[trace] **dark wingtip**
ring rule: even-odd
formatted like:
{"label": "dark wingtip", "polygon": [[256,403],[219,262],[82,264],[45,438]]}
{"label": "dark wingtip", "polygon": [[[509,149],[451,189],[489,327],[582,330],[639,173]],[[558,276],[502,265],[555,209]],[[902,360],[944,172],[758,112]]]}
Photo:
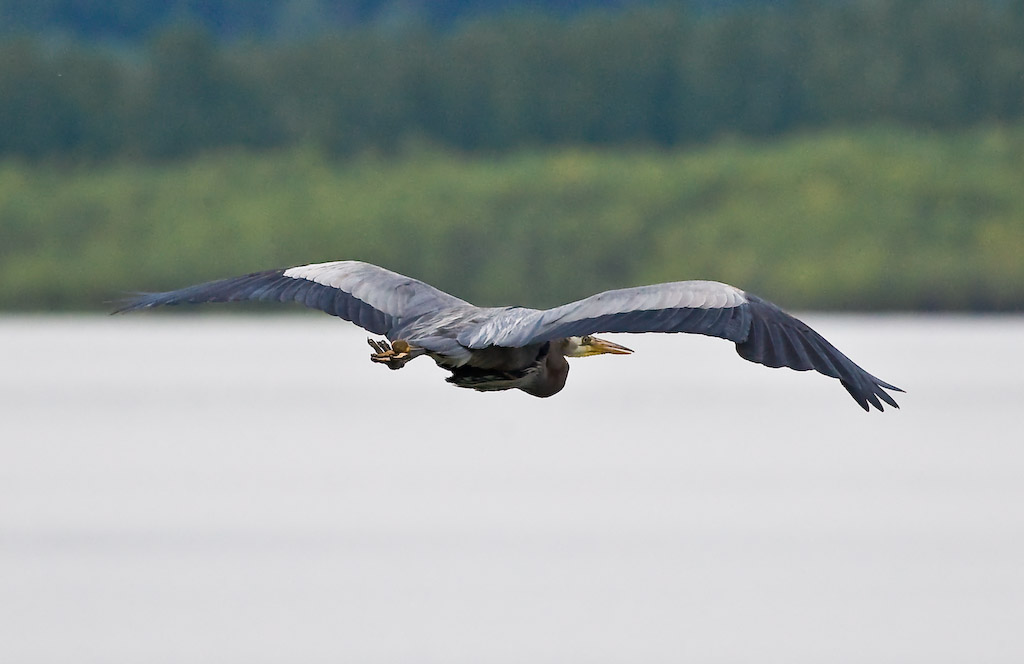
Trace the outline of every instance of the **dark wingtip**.
{"label": "dark wingtip", "polygon": [[860,407],[866,412],[870,412],[872,407],[880,412],[885,412],[882,402],[896,409],[901,408],[893,397],[884,390],[888,389],[902,393],[906,391],[870,376],[867,383],[859,387],[853,385],[846,380],[840,379],[841,384]]}
{"label": "dark wingtip", "polygon": [[[890,406],[896,409],[900,408],[894,397],[885,391],[889,390],[905,394],[905,390],[878,379],[873,376],[869,376],[874,388],[873,393],[883,400]],[[877,409],[882,410],[881,405]]]}
{"label": "dark wingtip", "polygon": [[137,297],[125,298],[118,300],[105,303],[114,307],[109,313],[109,315],[116,315],[132,311],[141,308],[138,304],[138,299]]}
{"label": "dark wingtip", "polygon": [[[841,384],[860,407],[866,412],[870,412],[871,408],[871,404],[866,394],[859,390],[848,382],[846,380],[840,379]],[[874,406],[880,410],[881,410],[880,404],[878,404],[876,398]]]}
{"label": "dark wingtip", "polygon": [[147,308],[151,308],[157,304],[156,299],[161,293],[154,293],[138,292],[120,299],[111,301],[106,303],[116,306],[109,315],[115,315]]}

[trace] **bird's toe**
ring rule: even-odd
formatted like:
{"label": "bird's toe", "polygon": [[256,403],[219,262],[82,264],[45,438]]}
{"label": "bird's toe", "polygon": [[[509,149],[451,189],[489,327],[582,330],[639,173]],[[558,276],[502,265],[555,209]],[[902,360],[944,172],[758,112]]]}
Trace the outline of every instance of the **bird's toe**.
{"label": "bird's toe", "polygon": [[369,337],[367,340],[369,344],[376,352],[372,353],[370,357],[371,361],[387,365],[390,369],[394,370],[402,368],[409,360],[413,358],[410,345],[404,340],[396,340],[392,345],[385,340],[376,341]]}

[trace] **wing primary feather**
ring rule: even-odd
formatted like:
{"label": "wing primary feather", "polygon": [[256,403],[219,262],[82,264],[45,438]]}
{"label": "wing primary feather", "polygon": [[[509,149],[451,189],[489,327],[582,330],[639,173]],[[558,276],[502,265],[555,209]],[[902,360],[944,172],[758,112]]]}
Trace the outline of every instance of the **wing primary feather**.
{"label": "wing primary feather", "polygon": [[785,366],[799,370],[813,369],[825,375],[839,379],[844,387],[861,407],[868,411],[872,407],[883,411],[882,402],[897,408],[896,400],[884,390],[888,389],[899,392],[903,390],[878,379],[861,368],[806,324],[791,316],[769,302],[748,294],[751,319],[750,329],[746,339],[736,345],[737,353],[745,359],[772,367]]}
{"label": "wing primary feather", "polygon": [[825,342],[817,335],[804,338],[814,368],[822,374],[835,378],[841,378],[842,375],[830,351],[830,345]]}
{"label": "wing primary feather", "polygon": [[845,380],[840,380],[841,384],[861,408],[867,412],[871,411],[866,399],[864,399],[859,390],[855,389],[850,383]]}
{"label": "wing primary feather", "polygon": [[277,285],[276,291],[267,298],[282,302],[294,301],[300,291],[307,287],[307,282],[289,278],[288,281]]}
{"label": "wing primary feather", "polygon": [[385,334],[391,327],[392,317],[340,288],[321,284],[310,280],[285,276],[285,268],[250,274],[196,285],[173,291],[142,294],[125,302],[112,313],[120,313],[160,306],[172,306],[186,303],[193,304],[213,302],[262,301],[295,301],[351,321],[375,334]]}
{"label": "wing primary feather", "polygon": [[817,358],[809,339],[799,331],[787,328],[783,328],[784,333],[792,350],[794,357],[794,369],[801,371],[805,371],[815,369],[820,362],[816,362]]}

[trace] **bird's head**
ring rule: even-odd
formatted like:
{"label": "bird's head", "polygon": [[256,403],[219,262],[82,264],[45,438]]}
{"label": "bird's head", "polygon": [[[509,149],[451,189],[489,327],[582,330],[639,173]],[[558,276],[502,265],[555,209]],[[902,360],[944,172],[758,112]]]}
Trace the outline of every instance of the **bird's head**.
{"label": "bird's head", "polygon": [[634,351],[618,344],[589,335],[569,337],[565,339],[565,346],[563,354],[568,357],[583,357],[601,354],[629,354]]}

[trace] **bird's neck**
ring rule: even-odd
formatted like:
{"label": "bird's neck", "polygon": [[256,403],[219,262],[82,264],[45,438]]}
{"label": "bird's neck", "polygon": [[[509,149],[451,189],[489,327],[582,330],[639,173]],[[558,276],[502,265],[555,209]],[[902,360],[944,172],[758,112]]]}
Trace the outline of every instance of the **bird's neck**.
{"label": "bird's neck", "polygon": [[549,397],[561,391],[565,384],[569,369],[569,364],[565,357],[553,347],[540,361],[540,365],[530,384],[519,387],[524,391],[534,396],[541,397]]}

